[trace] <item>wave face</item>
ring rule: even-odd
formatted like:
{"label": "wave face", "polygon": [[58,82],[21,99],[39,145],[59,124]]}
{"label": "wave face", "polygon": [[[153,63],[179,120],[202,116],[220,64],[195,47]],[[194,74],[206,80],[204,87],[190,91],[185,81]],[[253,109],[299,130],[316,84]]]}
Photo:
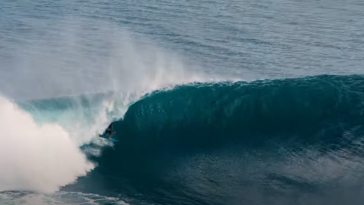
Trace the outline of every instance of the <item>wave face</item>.
{"label": "wave face", "polygon": [[324,75],[303,78],[247,82],[199,83],[179,86],[171,90],[160,90],[147,95],[130,106],[122,120],[115,122],[114,128],[120,142],[112,148],[105,148],[101,157],[94,159],[100,165],[89,177],[81,180],[94,180],[103,175],[103,187],[110,190],[115,190],[128,196],[139,197],[144,200],[159,204],[320,204],[358,204],[363,201],[363,186],[361,182],[364,178],[363,153],[363,137],[364,76],[337,76]]}

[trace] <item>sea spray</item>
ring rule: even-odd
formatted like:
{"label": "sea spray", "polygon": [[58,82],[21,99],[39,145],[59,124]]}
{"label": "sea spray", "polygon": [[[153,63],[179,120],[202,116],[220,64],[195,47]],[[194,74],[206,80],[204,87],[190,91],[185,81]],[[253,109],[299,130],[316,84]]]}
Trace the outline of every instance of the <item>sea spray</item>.
{"label": "sea spray", "polygon": [[89,171],[93,169],[94,165],[87,161],[84,155],[77,146],[70,138],[69,134],[59,125],[50,123],[39,126],[35,123],[30,114],[26,113],[13,103],[0,96],[0,162],[1,166],[0,171],[0,191],[9,190],[26,190],[47,193],[57,191],[60,187],[73,182],[80,176],[86,175]]}

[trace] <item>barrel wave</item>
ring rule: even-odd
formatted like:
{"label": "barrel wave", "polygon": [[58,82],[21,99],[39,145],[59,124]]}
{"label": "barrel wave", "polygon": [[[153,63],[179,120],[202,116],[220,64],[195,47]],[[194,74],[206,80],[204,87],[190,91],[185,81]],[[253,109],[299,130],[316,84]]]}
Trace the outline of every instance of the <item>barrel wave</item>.
{"label": "barrel wave", "polygon": [[360,75],[340,76],[326,75],[299,78],[255,81],[251,82],[196,83],[178,86],[172,89],[155,91],[145,96],[131,105],[121,120],[116,121],[114,126],[119,142],[112,147],[105,147],[101,156],[92,158],[99,166],[88,176],[81,179],[96,184],[102,175],[104,187],[130,197],[137,198],[148,203],[165,204],[345,204],[359,204],[364,199],[363,195],[364,165],[363,161],[364,119],[363,111],[364,101],[364,76]]}

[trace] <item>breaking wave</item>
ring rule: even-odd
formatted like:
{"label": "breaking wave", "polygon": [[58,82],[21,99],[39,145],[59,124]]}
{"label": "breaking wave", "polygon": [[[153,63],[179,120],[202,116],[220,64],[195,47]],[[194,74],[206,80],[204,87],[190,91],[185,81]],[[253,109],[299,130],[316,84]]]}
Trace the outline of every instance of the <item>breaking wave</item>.
{"label": "breaking wave", "polygon": [[251,204],[280,204],[299,203],[319,204],[323,203],[338,204],[347,203],[356,204],[362,200],[363,186],[361,182],[364,178],[363,150],[364,118],[363,114],[364,98],[364,77],[359,75],[345,76],[322,75],[303,78],[241,82],[197,83],[179,86],[173,89],[156,91],[145,96],[131,105],[121,120],[116,121],[114,126],[119,142],[112,148],[105,148],[101,156],[93,159],[99,166],[86,180],[93,180],[97,175],[108,176],[103,185],[111,190],[119,190],[126,195],[139,196],[143,199],[151,202],[189,204],[239,204],[247,202]]}

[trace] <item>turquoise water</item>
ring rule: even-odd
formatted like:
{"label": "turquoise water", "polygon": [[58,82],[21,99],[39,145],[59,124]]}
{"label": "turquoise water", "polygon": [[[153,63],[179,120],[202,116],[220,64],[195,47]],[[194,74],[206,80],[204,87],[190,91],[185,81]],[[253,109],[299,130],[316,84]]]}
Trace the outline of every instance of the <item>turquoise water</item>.
{"label": "turquoise water", "polygon": [[[363,204],[363,131],[364,41],[364,4],[358,1],[296,1],[292,0],[228,1],[57,1],[0,1],[0,124],[0,141],[3,145],[0,162],[0,200],[2,204],[254,204]],[[67,136],[73,143],[53,143],[44,136],[37,138],[38,128],[31,126],[34,122],[37,126],[54,125],[60,126],[64,132],[53,127],[48,137]],[[114,145],[97,137],[111,121],[115,121],[116,138],[121,142]],[[84,157],[95,166],[90,171],[84,162],[69,164],[60,156],[72,158]],[[13,125],[5,122],[14,118],[14,122],[28,123],[8,130]],[[23,141],[15,143],[7,139],[12,134]],[[59,172],[48,171],[51,162],[58,167]],[[9,103],[19,106],[21,113],[11,109]],[[37,153],[50,156],[39,161]],[[23,120],[21,116],[29,114],[30,120]],[[25,156],[11,150],[23,150]],[[79,146],[80,153],[70,151]],[[34,145],[26,137],[33,137]]]}

